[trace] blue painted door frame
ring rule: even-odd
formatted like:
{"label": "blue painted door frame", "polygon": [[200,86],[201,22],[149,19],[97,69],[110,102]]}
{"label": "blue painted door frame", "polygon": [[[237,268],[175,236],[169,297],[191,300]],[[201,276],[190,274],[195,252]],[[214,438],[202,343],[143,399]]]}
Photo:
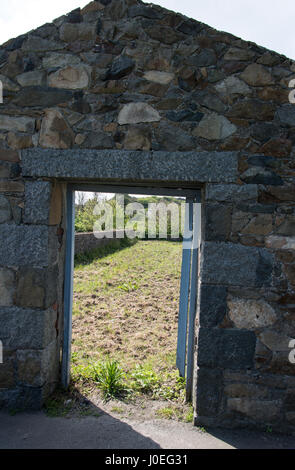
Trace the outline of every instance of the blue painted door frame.
{"label": "blue painted door frame", "polygon": [[65,388],[69,387],[72,329],[73,276],[74,264],[75,216],[75,191],[129,194],[141,194],[186,197],[185,232],[184,236],[179,309],[177,353],[177,366],[181,376],[186,377],[186,391],[187,399],[191,398],[192,388],[194,353],[194,330],[197,294],[197,276],[198,254],[200,235],[200,205],[201,195],[199,190],[190,189],[140,186],[126,186],[108,185],[96,183],[90,184],[68,184],[66,201],[67,205],[66,228],[66,250],[64,296],[64,329],[61,378],[62,384]]}

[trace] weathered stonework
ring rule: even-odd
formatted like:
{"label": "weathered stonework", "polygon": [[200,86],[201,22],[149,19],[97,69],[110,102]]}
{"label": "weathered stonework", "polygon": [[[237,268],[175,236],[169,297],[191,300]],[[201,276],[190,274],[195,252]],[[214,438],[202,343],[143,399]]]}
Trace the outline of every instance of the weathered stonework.
{"label": "weathered stonework", "polygon": [[96,1],[16,39],[12,39],[0,47],[0,76],[4,89],[4,102],[0,107],[0,336],[4,346],[4,364],[0,366],[0,406],[38,408],[59,382],[59,359],[63,333],[64,240],[67,233],[65,192],[67,183],[81,181],[142,184],[197,188],[202,191],[202,235],[198,284],[199,290],[196,326],[196,352],[194,394],[195,422],[204,425],[266,428],[288,432],[295,432],[295,366],[289,362],[289,340],[295,338],[294,306],[295,302],[295,213],[294,204],[295,106],[289,103],[289,83],[295,72],[294,62],[278,54],[157,6],[144,4],[138,0]]}

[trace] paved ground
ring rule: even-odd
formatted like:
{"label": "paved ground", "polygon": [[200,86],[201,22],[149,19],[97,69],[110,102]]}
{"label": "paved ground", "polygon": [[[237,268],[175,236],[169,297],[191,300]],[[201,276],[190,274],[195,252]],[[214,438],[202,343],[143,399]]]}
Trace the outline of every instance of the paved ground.
{"label": "paved ground", "polygon": [[42,412],[22,413],[12,416],[4,412],[0,412],[0,449],[150,449],[264,449],[295,449],[295,437],[245,431],[226,431],[220,430],[207,432],[203,432],[189,424],[180,423],[172,421],[163,421],[155,420],[146,422],[138,421],[120,420],[106,413],[98,417],[66,418],[62,417],[54,418],[48,417]]}

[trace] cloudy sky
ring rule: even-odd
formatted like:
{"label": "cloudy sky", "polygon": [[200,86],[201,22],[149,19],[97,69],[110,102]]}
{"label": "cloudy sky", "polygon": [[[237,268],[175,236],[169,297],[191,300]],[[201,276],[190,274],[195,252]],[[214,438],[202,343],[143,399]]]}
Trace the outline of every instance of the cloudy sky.
{"label": "cloudy sky", "polygon": [[[295,35],[294,30],[295,4],[294,0],[281,0],[277,2],[265,0],[155,0],[155,3],[172,10],[177,11],[208,24],[220,30],[230,32],[244,39],[253,41],[268,48],[286,55],[295,60]],[[11,38],[24,33],[56,18],[78,7],[83,7],[91,0],[8,0],[0,0],[0,44]]]}

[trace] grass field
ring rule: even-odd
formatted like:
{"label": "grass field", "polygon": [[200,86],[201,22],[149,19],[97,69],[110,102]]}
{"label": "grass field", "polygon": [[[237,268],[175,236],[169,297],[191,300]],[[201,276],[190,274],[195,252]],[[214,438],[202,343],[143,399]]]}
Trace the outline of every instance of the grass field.
{"label": "grass field", "polygon": [[120,372],[123,393],[115,397],[117,401],[113,406],[114,410],[128,410],[128,405],[146,407],[146,401],[153,402],[158,400],[160,404],[156,409],[156,416],[170,418],[191,419],[189,406],[184,404],[184,381],[179,376],[175,365],[176,353],[178,311],[182,247],[181,243],[164,241],[139,241],[129,246],[115,250],[110,249],[95,256],[85,258],[81,257],[75,262],[74,285],[72,360],[72,384],[82,392],[88,396],[98,392],[97,370],[108,361],[115,361]]}

